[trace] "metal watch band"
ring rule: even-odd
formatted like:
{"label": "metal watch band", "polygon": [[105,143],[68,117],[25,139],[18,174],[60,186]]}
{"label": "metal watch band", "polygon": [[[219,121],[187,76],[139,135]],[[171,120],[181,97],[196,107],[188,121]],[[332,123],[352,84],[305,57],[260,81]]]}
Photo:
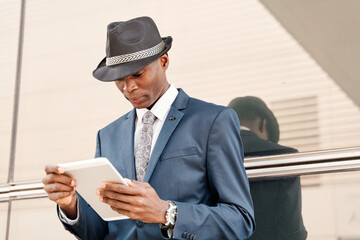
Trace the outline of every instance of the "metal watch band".
{"label": "metal watch band", "polygon": [[172,201],[168,201],[169,203],[169,208],[167,209],[165,217],[167,222],[164,224],[160,224],[160,228],[163,229],[169,229],[174,227],[176,221],[177,213],[177,208],[176,204]]}

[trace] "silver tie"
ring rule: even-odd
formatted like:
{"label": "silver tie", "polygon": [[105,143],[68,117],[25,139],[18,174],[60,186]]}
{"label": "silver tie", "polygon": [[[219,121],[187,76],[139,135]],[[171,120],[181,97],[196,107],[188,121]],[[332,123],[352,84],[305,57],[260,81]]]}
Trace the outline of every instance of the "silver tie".
{"label": "silver tie", "polygon": [[152,142],[153,132],[153,125],[156,119],[156,116],[151,112],[149,111],[144,114],[143,119],[143,126],[140,133],[140,136],[136,144],[134,151],[135,159],[136,175],[137,181],[143,181],[148,163],[150,156]]}

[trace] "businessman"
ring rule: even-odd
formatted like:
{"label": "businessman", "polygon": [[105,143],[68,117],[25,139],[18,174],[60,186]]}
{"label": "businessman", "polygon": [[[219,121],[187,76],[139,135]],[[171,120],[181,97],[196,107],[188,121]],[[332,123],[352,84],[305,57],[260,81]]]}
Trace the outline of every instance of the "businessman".
{"label": "businessman", "polygon": [[99,131],[97,137],[96,157],[107,157],[130,186],[105,182],[98,190],[99,199],[120,214],[130,216],[129,220],[103,221],[76,191],[76,180],[65,175],[63,169],[52,164],[45,167],[46,175],[43,179],[44,187],[50,199],[58,204],[58,214],[66,229],[81,239],[160,239],[167,238],[195,240],[206,239],[247,239],[255,229],[254,215],[247,177],[243,164],[243,152],[238,119],[235,112],[230,108],[219,106],[189,97],[182,89],[177,89],[167,81],[166,72],[169,65],[168,51],[172,43],[172,37],[161,38],[155,23],[148,17],[142,17],[123,22],[113,22],[108,25],[107,34],[106,56],[94,71],[93,76],[99,80],[107,82],[114,81],[116,86],[128,101],[133,105],[134,109]]}

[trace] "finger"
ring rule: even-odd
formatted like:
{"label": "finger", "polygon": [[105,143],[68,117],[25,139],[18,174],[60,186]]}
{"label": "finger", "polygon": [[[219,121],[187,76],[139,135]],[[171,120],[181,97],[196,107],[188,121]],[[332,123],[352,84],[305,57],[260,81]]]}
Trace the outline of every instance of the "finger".
{"label": "finger", "polygon": [[54,174],[47,174],[43,179],[43,184],[45,185],[53,183],[62,183],[62,184],[75,187],[76,185],[76,180],[71,177],[66,175]]}
{"label": "finger", "polygon": [[57,182],[60,183],[70,186],[76,186],[76,181],[71,177],[66,175],[52,174],[48,174],[43,178],[43,182],[44,184],[57,183]]}
{"label": "finger", "polygon": [[103,184],[120,184],[125,186],[129,186],[125,184],[129,184],[127,183],[132,181],[132,180],[125,178],[124,177],[125,183],[124,185],[124,183],[116,182],[108,181],[104,181]]}
{"label": "finger", "polygon": [[123,209],[119,209],[114,207],[111,207],[112,209],[120,214],[122,214],[128,216],[129,218],[136,219],[134,218],[133,217],[132,215],[131,212],[128,211]]}
{"label": "finger", "polygon": [[129,178],[124,178],[125,181],[130,187],[131,185],[132,180],[128,179]]}
{"label": "finger", "polygon": [[137,195],[138,191],[136,189],[122,184],[116,183],[103,182],[102,187],[103,189],[112,191],[117,192],[123,194],[133,195]]}
{"label": "finger", "polygon": [[74,187],[66,185],[59,183],[51,183],[53,184],[48,184],[44,186],[44,190],[48,193],[59,192],[72,192],[74,189]]}
{"label": "finger", "polygon": [[104,197],[113,199],[121,201],[120,199],[122,194],[120,194],[117,192],[112,191],[103,189],[97,189],[96,194],[100,197]]}
{"label": "finger", "polygon": [[105,197],[100,197],[99,200],[109,205],[111,206],[109,207],[113,207],[115,208],[124,210],[129,211],[134,208],[130,205],[130,204],[112,199]]}
{"label": "finger", "polygon": [[73,193],[71,192],[56,192],[54,193],[50,193],[48,194],[48,198],[53,201],[57,201],[70,196]]}
{"label": "finger", "polygon": [[63,167],[56,165],[46,165],[45,167],[45,171],[47,174],[51,173],[62,174],[66,171],[65,170]]}
{"label": "finger", "polygon": [[150,185],[146,182],[142,182],[134,180],[132,180],[125,178],[125,180],[131,188],[132,187],[136,187],[140,186],[145,187],[149,187]]}
{"label": "finger", "polygon": [[119,201],[133,205],[138,206],[143,203],[141,201],[140,199],[142,198],[132,195],[124,194],[108,190],[102,189],[98,189],[97,191],[97,195],[104,198],[107,198]]}

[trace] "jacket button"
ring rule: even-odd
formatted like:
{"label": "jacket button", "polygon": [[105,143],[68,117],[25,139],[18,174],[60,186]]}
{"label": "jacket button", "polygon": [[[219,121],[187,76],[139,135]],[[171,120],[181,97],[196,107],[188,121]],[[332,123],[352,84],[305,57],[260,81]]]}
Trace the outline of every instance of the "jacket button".
{"label": "jacket button", "polygon": [[188,237],[188,233],[187,232],[183,232],[182,237],[186,239]]}
{"label": "jacket button", "polygon": [[136,221],[136,225],[138,228],[142,228],[145,224],[144,222],[137,220]]}

